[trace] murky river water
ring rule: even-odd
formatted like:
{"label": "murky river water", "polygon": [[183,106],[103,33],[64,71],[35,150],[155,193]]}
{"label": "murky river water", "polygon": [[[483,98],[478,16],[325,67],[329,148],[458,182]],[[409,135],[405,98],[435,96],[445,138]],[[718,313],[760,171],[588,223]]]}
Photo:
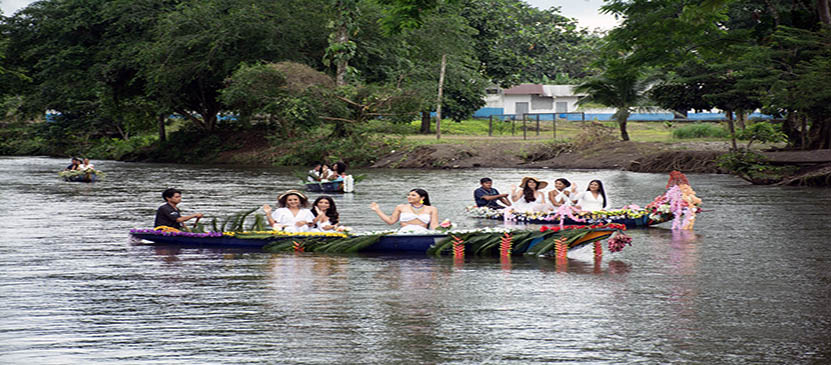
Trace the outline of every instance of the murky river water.
{"label": "murky river water", "polygon": [[[728,175],[687,175],[708,210],[699,217],[694,234],[675,233],[665,227],[629,231],[634,245],[594,263],[590,247],[571,253],[566,268],[546,259],[516,257],[508,264],[493,258],[471,258],[459,265],[449,258],[272,254],[201,249],[169,249],[130,245],[128,229],[150,227],[163,189],[176,186],[185,192],[181,209],[216,217],[273,202],[280,191],[300,186],[289,171],[276,169],[165,165],[94,161],[107,177],[95,184],[63,183],[55,173],[68,163],[64,159],[4,157],[0,164],[0,364],[140,363],[516,363],[831,363],[831,211],[831,190],[752,186]],[[608,171],[496,170],[431,171],[361,170],[370,177],[357,185],[358,193],[335,197],[343,221],[359,230],[387,228],[367,207],[374,199],[389,213],[414,186],[427,189],[442,218],[451,218],[463,228],[495,224],[462,217],[481,176],[491,176],[502,191],[528,174],[548,180],[563,176],[578,182],[582,190],[591,178],[602,178],[615,205],[648,203],[663,191],[667,175]]]}

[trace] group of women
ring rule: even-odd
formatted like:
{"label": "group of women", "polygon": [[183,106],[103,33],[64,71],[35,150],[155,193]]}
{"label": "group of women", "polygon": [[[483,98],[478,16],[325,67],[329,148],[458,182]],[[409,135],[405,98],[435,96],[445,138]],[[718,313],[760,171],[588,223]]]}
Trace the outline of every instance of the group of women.
{"label": "group of women", "polygon": [[[277,201],[278,209],[273,209],[268,203],[262,207],[265,213],[269,224],[273,229],[289,232],[340,232],[346,229],[340,222],[335,202],[330,196],[320,196],[309,206],[309,200],[301,191],[291,189],[279,196]],[[401,226],[400,232],[407,232],[434,229],[438,226],[438,210],[430,204],[429,194],[422,189],[412,189],[407,196],[407,203],[396,206],[391,215],[386,215],[374,201],[369,207],[385,222],[391,225],[399,222]]]}
{"label": "group of women", "polygon": [[562,205],[574,206],[577,210],[590,211],[605,210],[611,206],[604,189],[602,182],[598,180],[592,180],[588,185],[586,191],[578,192],[577,187],[566,179],[562,178],[555,179],[554,188],[546,194],[542,191],[549,183],[532,177],[525,177],[519,186],[512,186],[511,205],[507,209],[517,212],[542,212],[558,210]]}
{"label": "group of women", "polygon": [[307,178],[309,182],[330,181],[334,181],[340,179],[344,179],[346,176],[346,171],[347,165],[343,162],[340,161],[333,164],[331,168],[325,163],[316,163],[308,173]]}

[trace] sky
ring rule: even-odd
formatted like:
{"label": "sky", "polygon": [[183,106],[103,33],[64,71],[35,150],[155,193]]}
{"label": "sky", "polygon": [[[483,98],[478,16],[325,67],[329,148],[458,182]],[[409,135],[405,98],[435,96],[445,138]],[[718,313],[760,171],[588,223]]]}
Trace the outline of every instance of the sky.
{"label": "sky", "polygon": [[[558,6],[564,16],[577,19],[580,26],[592,29],[599,28],[606,31],[619,23],[611,15],[602,15],[598,13],[599,7],[603,5],[603,0],[525,0],[529,5],[542,9],[547,9],[553,6]],[[18,10],[35,1],[33,0],[0,0],[0,8],[5,16],[9,16]]]}

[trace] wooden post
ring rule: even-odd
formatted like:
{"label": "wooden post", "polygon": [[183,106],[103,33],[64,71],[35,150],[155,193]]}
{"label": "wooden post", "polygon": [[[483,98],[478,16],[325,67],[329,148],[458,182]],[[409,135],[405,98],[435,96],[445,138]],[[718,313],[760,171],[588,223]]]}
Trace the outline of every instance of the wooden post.
{"label": "wooden post", "polygon": [[540,116],[538,113],[536,116],[536,135],[539,136],[540,134]]}
{"label": "wooden post", "polygon": [[558,115],[554,114],[552,120],[553,138],[554,139],[558,138],[557,137],[557,133],[556,122],[557,116]]}
{"label": "wooden post", "polygon": [[440,128],[442,116],[441,115],[442,100],[443,88],[443,84],[445,75],[446,63],[446,54],[443,54],[441,61],[440,74],[438,90],[437,107],[437,112],[436,129],[437,131],[436,136],[439,140],[441,136],[441,132]]}
{"label": "wooden post", "polygon": [[490,115],[489,118],[489,136],[492,136],[493,124],[493,115]]}
{"label": "wooden post", "polygon": [[524,113],[522,117],[523,125],[523,138],[524,140],[527,139],[527,115],[525,114]]}

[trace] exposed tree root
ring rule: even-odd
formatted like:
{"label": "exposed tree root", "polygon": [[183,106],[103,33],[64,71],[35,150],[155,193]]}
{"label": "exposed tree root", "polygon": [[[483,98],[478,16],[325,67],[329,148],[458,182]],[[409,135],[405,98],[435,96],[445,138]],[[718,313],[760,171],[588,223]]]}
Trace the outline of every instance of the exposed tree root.
{"label": "exposed tree root", "polygon": [[629,164],[626,169],[630,171],[639,172],[670,172],[674,170],[682,171],[686,173],[722,173],[725,172],[716,165],[716,158],[724,152],[718,151],[666,151],[650,155],[636,160]]}

